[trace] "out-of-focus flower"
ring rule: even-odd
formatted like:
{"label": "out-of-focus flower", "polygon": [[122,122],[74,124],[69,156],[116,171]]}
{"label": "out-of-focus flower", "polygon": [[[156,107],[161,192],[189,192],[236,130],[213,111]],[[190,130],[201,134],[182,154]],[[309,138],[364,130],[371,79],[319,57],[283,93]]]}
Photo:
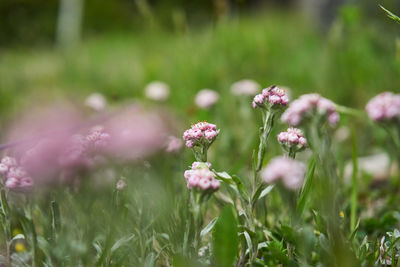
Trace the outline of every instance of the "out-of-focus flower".
{"label": "out-of-focus flower", "polygon": [[167,141],[166,148],[166,152],[170,152],[174,153],[175,152],[179,152],[181,149],[183,145],[183,143],[181,139],[174,136],[168,136]]}
{"label": "out-of-focus flower", "polygon": [[302,186],[305,174],[306,169],[304,164],[300,162],[290,158],[282,157],[276,157],[270,161],[266,168],[262,170],[261,174],[262,178],[265,183],[273,183],[277,182],[281,180],[284,186],[290,190],[294,190],[298,189]]}
{"label": "out-of-focus flower", "polygon": [[136,160],[144,157],[164,147],[165,145],[165,136],[169,133],[165,123],[166,119],[156,112],[149,112],[137,105],[131,106],[119,112],[107,121],[104,125],[111,137],[109,144],[104,150],[111,156],[127,160]]}
{"label": "out-of-focus flower", "polygon": [[282,121],[292,126],[297,126],[302,123],[305,118],[309,118],[316,115],[326,117],[329,124],[333,126],[336,125],[339,120],[339,115],[336,110],[335,105],[333,102],[323,97],[318,94],[306,94],[299,97],[299,98],[292,102],[288,109],[283,113],[281,117]]}
{"label": "out-of-focus flower", "polygon": [[261,94],[256,95],[252,103],[253,108],[263,108],[267,109],[274,108],[278,108],[284,106],[285,106],[289,103],[289,99],[286,94],[284,90],[276,86],[271,86],[271,87],[263,89]]}
{"label": "out-of-focus flower", "polygon": [[125,180],[123,179],[119,179],[116,184],[116,188],[118,191],[122,191],[126,188],[127,184]]}
{"label": "out-of-focus flower", "polygon": [[160,81],[154,81],[150,83],[145,87],[145,96],[149,99],[157,101],[165,101],[169,96],[170,90],[169,86],[165,83]]}
{"label": "out-of-focus flower", "polygon": [[368,114],[371,119],[378,122],[389,121],[395,120],[400,121],[400,94],[395,94],[391,92],[384,92],[374,97],[370,100],[366,106],[366,110]]}
{"label": "out-of-focus flower", "polygon": [[[1,173],[5,178],[5,185],[9,190],[20,191],[25,191],[30,190],[33,186],[33,181],[26,170],[21,166],[20,166],[15,158],[9,157],[4,157],[1,162],[5,162],[1,164],[3,169]],[[3,164],[8,162],[9,166]]]}
{"label": "out-of-focus flower", "polygon": [[288,151],[295,150],[292,152],[297,152],[302,150],[306,147],[307,141],[302,132],[300,129],[294,128],[293,129],[292,127],[287,129],[287,131],[279,133],[278,138],[279,143],[280,143],[285,150]]}
{"label": "out-of-focus flower", "polygon": [[253,96],[257,94],[260,91],[261,87],[258,83],[252,80],[248,79],[243,79],[232,84],[231,89],[232,94],[239,96]]}
{"label": "out-of-focus flower", "polygon": [[219,99],[219,95],[216,91],[209,89],[202,89],[196,94],[195,99],[195,104],[200,108],[207,109],[213,106]]}
{"label": "out-of-focus flower", "polygon": [[184,176],[186,180],[188,189],[198,189],[202,191],[210,190],[213,191],[217,190],[220,186],[220,184],[219,180],[215,179],[216,175],[209,169],[209,165],[205,163],[201,162],[196,162],[192,165],[192,169],[188,170],[185,171]]}
{"label": "out-of-focus flower", "polygon": [[92,109],[96,111],[104,111],[107,105],[107,101],[105,97],[100,93],[92,93],[87,97],[85,101],[85,105]]}
{"label": "out-of-focus flower", "polygon": [[185,139],[187,147],[191,148],[195,146],[200,146],[204,145],[208,147],[215,140],[219,133],[219,130],[217,130],[216,125],[210,123],[204,122],[199,122],[199,123],[192,125],[192,127],[184,132],[183,137]]}

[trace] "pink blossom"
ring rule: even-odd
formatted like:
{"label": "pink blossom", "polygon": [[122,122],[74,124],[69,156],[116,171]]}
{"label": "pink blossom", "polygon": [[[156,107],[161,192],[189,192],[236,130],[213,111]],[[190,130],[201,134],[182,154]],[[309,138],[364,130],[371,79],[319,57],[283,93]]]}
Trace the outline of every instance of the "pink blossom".
{"label": "pink blossom", "polygon": [[150,83],[145,87],[145,94],[147,98],[152,100],[159,101],[164,101],[167,99],[168,99],[170,93],[170,89],[168,85],[166,83],[159,81],[154,81]]}
{"label": "pink blossom", "polygon": [[252,96],[253,96],[258,93],[261,87],[258,83],[252,80],[246,79],[233,83],[235,84],[232,84],[231,89],[232,94],[239,96],[243,95]]}
{"label": "pink blossom", "polygon": [[186,130],[183,135],[183,137],[186,142],[186,146],[190,148],[193,148],[194,146],[201,145],[205,143],[207,143],[211,144],[217,137],[219,133],[219,130],[217,130],[216,125],[210,123],[204,122],[200,122],[191,126],[191,129]]}
{"label": "pink blossom", "polygon": [[306,169],[304,164],[298,161],[294,160],[290,158],[282,157],[276,157],[270,161],[266,168],[261,173],[262,178],[265,183],[275,183],[280,180],[287,189],[294,190],[298,189],[302,186],[305,174]]}
{"label": "pink blossom", "polygon": [[252,103],[253,108],[261,107],[262,108],[272,108],[284,106],[288,105],[289,99],[284,90],[275,86],[271,86],[271,87],[263,89],[261,94],[256,95]]}
{"label": "pink blossom", "polygon": [[198,189],[203,191],[210,190],[215,191],[220,187],[220,183],[216,178],[215,180],[216,175],[210,170],[211,164],[207,162],[208,163],[198,162],[194,162],[192,165],[192,169],[185,171],[184,176],[186,180],[188,189]]}
{"label": "pink blossom", "polygon": [[1,160],[1,163],[8,167],[13,167],[17,166],[17,162],[15,158],[7,156],[5,157]]}
{"label": "pink blossom", "polygon": [[8,166],[2,163],[0,163],[0,175],[3,175],[7,173],[8,171]]}
{"label": "pink blossom", "polygon": [[216,104],[216,103],[219,99],[219,95],[216,91],[209,89],[202,89],[196,94],[195,99],[195,104],[200,108],[207,109],[211,107]]}
{"label": "pink blossom", "polygon": [[370,100],[366,106],[366,110],[368,114],[371,119],[378,122],[383,121],[400,120],[400,94],[395,94],[391,92],[385,92],[376,96]]}
{"label": "pink blossom", "polygon": [[176,152],[180,151],[183,145],[182,141],[181,139],[174,136],[169,136],[167,142],[166,148],[166,152]]}
{"label": "pink blossom", "polygon": [[299,98],[292,102],[288,109],[283,113],[281,118],[283,122],[293,126],[297,126],[302,123],[305,117],[310,117],[318,115],[326,116],[329,124],[333,126],[337,124],[339,120],[339,115],[336,111],[335,104],[331,101],[317,94],[306,94],[299,97]]}

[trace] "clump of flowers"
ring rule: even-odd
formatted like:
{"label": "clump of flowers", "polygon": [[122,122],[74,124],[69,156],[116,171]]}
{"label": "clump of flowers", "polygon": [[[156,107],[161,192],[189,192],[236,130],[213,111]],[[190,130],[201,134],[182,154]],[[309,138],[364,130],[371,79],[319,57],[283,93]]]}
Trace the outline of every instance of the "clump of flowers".
{"label": "clump of flowers", "polygon": [[282,157],[277,157],[271,160],[265,169],[261,173],[262,178],[265,183],[275,183],[281,181],[286,188],[290,190],[294,190],[298,189],[302,186],[305,174],[306,168],[304,164],[300,162],[293,159],[280,156]]}
{"label": "clump of flowers", "polygon": [[208,109],[215,105],[216,103],[219,99],[219,95],[216,91],[209,89],[202,89],[196,94],[195,99],[195,103],[199,108]]}
{"label": "clump of flowers", "polygon": [[304,150],[307,144],[307,141],[303,134],[301,130],[296,128],[290,127],[284,132],[279,133],[278,137],[277,137],[279,142],[283,148],[283,149],[289,153],[289,156],[294,157],[296,152],[300,152],[300,151]]}
{"label": "clump of flowers", "polygon": [[184,176],[186,180],[188,189],[198,189],[202,191],[208,191],[206,190],[217,191],[220,186],[219,180],[215,179],[216,175],[210,170],[211,164],[207,162],[194,162],[191,169],[185,171]]}
{"label": "clump of flowers", "polygon": [[232,94],[239,96],[252,96],[256,95],[259,91],[261,87],[258,83],[252,80],[247,79],[243,79],[232,84],[231,86],[231,90]]}
{"label": "clump of flowers", "polygon": [[266,108],[264,109],[274,108],[282,106],[286,106],[289,102],[289,99],[286,94],[284,90],[274,85],[268,88],[263,89],[261,94],[257,94],[254,98],[253,102],[252,103],[253,108]]}
{"label": "clump of flowers", "polygon": [[288,109],[282,114],[282,121],[292,126],[296,126],[300,125],[303,121],[309,118],[317,116],[322,117],[326,117],[328,121],[331,126],[335,126],[339,120],[339,115],[336,110],[335,105],[333,102],[323,97],[318,94],[306,94],[301,96],[296,100],[292,102]]}
{"label": "clump of flowers", "polygon": [[7,156],[2,159],[0,165],[0,175],[6,178],[4,184],[8,189],[17,191],[20,190],[24,191],[32,188],[33,184],[33,179],[29,175],[27,171],[20,165],[18,163],[16,159],[12,157]]}
{"label": "clump of flowers", "polygon": [[103,130],[105,129],[101,126],[97,126],[92,128],[86,136],[78,134],[72,136],[69,141],[69,144],[60,156],[59,160],[59,164],[64,167],[79,166],[91,166],[93,162],[94,155],[93,154],[100,151],[106,147],[110,139],[110,135]]}
{"label": "clump of flowers", "polygon": [[369,117],[373,120],[377,122],[388,122],[396,120],[400,122],[400,94],[395,94],[391,92],[383,92],[370,100],[366,106],[366,110]]}
{"label": "clump of flowers", "polygon": [[168,85],[166,83],[159,81],[154,81],[150,83],[145,87],[145,94],[147,98],[152,100],[159,101],[164,101],[168,99],[170,93],[170,89]]}
{"label": "clump of flowers", "polygon": [[[192,127],[184,132],[183,137],[186,142],[186,146],[189,148],[193,148],[197,160],[202,161],[207,161],[207,151],[210,146],[215,140],[219,134],[219,130],[217,129],[215,124],[204,122],[200,122],[190,126]],[[195,150],[197,147],[199,151]]]}

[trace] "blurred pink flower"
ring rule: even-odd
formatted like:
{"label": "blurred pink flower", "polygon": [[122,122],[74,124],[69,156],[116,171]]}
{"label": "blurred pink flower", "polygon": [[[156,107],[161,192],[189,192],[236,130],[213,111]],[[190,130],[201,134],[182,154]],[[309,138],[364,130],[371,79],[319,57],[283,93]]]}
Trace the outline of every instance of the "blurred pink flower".
{"label": "blurred pink flower", "polygon": [[145,96],[149,99],[157,101],[165,101],[169,96],[170,90],[169,86],[165,83],[160,81],[154,81],[150,83],[145,87]]}
{"label": "blurred pink flower", "polygon": [[384,92],[374,97],[370,100],[366,106],[366,110],[369,116],[372,120],[380,122],[381,121],[389,121],[397,119],[400,122],[400,94],[395,94],[391,92]]}
{"label": "blurred pink flower", "polygon": [[292,126],[297,126],[302,123],[305,117],[311,117],[316,115],[320,115],[325,116],[327,120],[330,125],[334,126],[338,123],[339,119],[339,115],[336,110],[335,105],[332,101],[323,97],[318,94],[306,94],[299,97],[299,98],[292,102],[288,109],[283,113],[281,117],[282,121]]}
{"label": "blurred pink flower", "polygon": [[166,152],[179,152],[181,149],[183,145],[183,143],[181,139],[174,136],[168,136],[167,141]]}
{"label": "blurred pink flower", "polygon": [[0,175],[5,179],[5,187],[10,190],[17,191],[29,191],[33,186],[33,181],[26,170],[21,166],[17,162],[17,160],[11,157],[5,157],[1,161],[5,163],[0,163],[1,169]]}
{"label": "blurred pink flower", "polygon": [[232,94],[239,96],[253,96],[257,94],[260,91],[261,87],[258,83],[252,80],[247,79],[243,79],[243,80],[238,81],[231,85],[231,90]]}
{"label": "blurred pink flower", "polygon": [[219,95],[216,91],[209,89],[202,89],[196,94],[195,99],[195,104],[200,108],[207,109],[213,106],[219,99]]}
{"label": "blurred pink flower", "polygon": [[262,170],[261,174],[262,178],[265,183],[275,183],[281,180],[285,187],[291,190],[295,190],[300,188],[302,186],[305,174],[306,169],[304,164],[298,161],[294,160],[290,158],[282,157],[276,157],[271,160],[265,169]]}
{"label": "blurred pink flower", "polygon": [[107,101],[105,97],[100,93],[92,93],[87,97],[84,104],[95,111],[101,111],[105,110],[107,103]]}

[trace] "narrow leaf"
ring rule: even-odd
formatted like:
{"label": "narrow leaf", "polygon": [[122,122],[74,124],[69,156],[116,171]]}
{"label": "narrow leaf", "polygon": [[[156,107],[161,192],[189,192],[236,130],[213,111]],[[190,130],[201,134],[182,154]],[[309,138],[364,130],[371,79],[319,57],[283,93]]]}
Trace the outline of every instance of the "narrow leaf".
{"label": "narrow leaf", "polygon": [[218,217],[217,217],[213,219],[212,219],[208,225],[202,229],[200,233],[200,237],[203,237],[204,236],[212,230],[214,226],[217,221]]}

